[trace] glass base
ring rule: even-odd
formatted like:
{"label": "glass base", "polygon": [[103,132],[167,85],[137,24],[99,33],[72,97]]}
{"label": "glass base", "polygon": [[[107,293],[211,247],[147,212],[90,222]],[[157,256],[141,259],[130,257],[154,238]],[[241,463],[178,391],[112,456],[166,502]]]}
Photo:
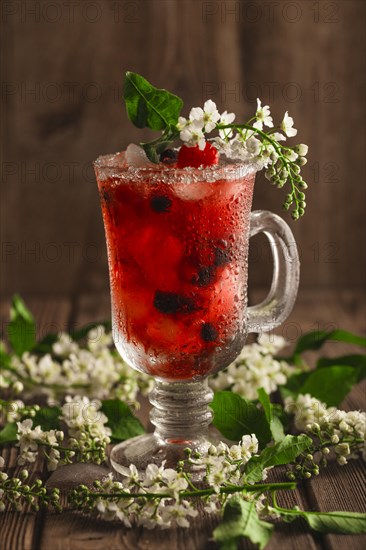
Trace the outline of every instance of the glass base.
{"label": "glass base", "polygon": [[[150,414],[151,421],[155,426],[155,432],[130,439],[115,446],[111,451],[110,460],[113,469],[119,474],[128,476],[130,464],[134,464],[140,473],[142,478],[148,464],[155,464],[159,466],[165,461],[165,468],[176,468],[178,462],[188,458],[185,450],[188,446],[193,452],[205,453],[210,445],[214,443],[213,438],[208,429],[212,419],[212,413],[208,406],[214,395],[207,385],[207,381],[179,383],[157,381],[149,398],[153,408]],[[195,468],[194,479],[201,479],[204,471]]]}

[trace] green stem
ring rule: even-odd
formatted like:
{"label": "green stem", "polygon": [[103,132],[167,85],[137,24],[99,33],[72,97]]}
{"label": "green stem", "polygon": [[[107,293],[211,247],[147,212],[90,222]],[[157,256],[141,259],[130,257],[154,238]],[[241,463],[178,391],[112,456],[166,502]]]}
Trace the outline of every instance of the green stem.
{"label": "green stem", "polygon": [[221,129],[247,129],[251,130],[256,133],[257,133],[273,145],[277,152],[282,156],[281,151],[281,146],[275,140],[271,139],[267,133],[252,126],[248,124],[242,124],[238,125],[236,124],[220,125],[220,124],[216,126],[216,129],[220,130]]}
{"label": "green stem", "polygon": [[[221,494],[232,494],[238,492],[262,492],[276,490],[293,490],[297,487],[295,482],[285,482],[281,483],[256,484],[256,485],[247,484],[239,486],[227,487],[223,487],[219,490]],[[151,499],[158,498],[160,499],[165,498],[172,498],[172,493],[151,493],[135,494],[122,491],[112,493],[88,492],[88,497],[99,498],[147,498]],[[207,496],[217,494],[213,488],[208,488],[192,491],[183,491],[178,494],[182,498],[187,498]]]}

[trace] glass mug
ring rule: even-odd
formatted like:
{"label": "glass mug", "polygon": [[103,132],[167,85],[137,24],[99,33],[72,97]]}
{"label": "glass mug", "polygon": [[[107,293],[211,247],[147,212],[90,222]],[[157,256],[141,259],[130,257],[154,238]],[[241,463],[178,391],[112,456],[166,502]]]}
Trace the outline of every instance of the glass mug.
{"label": "glass mug", "polygon": [[[266,332],[281,324],[291,312],[297,293],[299,278],[299,259],[293,235],[287,224],[275,214],[265,211],[251,211],[256,166],[250,164],[234,163],[202,169],[187,168],[181,169],[162,166],[139,168],[129,167],[114,154],[97,158],[94,164],[100,195],[107,244],[111,294],[113,337],[120,355],[130,366],[155,378],[155,387],[149,396],[153,407],[150,417],[155,427],[155,433],[137,437],[116,445],[111,452],[111,463],[116,471],[123,474],[132,462],[142,471],[150,463],[160,464],[164,459],[170,467],[183,458],[185,447],[204,452],[209,444],[208,427],[213,417],[208,406],[213,396],[207,384],[207,377],[226,367],[238,356],[250,332]],[[272,283],[267,299],[255,306],[247,307],[248,253],[249,237],[261,232],[266,235],[271,246],[274,265]]]}

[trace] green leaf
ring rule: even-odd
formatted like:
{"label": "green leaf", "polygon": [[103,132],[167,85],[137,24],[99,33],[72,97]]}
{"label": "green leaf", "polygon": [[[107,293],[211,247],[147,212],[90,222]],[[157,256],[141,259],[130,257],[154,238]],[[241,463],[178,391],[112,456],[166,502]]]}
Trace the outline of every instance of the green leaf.
{"label": "green leaf", "polygon": [[318,366],[315,370],[295,375],[288,379],[286,386],[281,387],[281,394],[283,398],[288,397],[292,397],[295,399],[297,395],[309,393],[309,394],[325,403],[329,406],[337,406],[341,403],[352,388],[356,384],[366,377],[366,369],[365,358],[362,356],[353,355],[333,359],[329,358],[324,358],[318,361]]}
{"label": "green leaf", "polygon": [[129,407],[121,401],[117,399],[105,400],[102,403],[101,411],[107,416],[108,420],[107,426],[112,430],[112,439],[116,441],[121,441],[146,433],[141,423],[133,414]]}
{"label": "green leaf", "polygon": [[276,442],[283,440],[285,436],[283,426],[278,416],[274,415],[273,408],[271,401],[269,396],[263,388],[258,389],[258,394],[259,400],[263,408],[272,436],[273,440]]}
{"label": "green leaf", "polygon": [[2,342],[0,342],[0,365],[1,369],[3,369],[10,366],[11,364],[11,356],[7,353],[5,348]]}
{"label": "green leaf", "polygon": [[179,137],[179,133],[177,129],[173,126],[169,126],[159,138],[150,142],[140,144],[143,148],[149,160],[153,162],[158,163],[160,153],[164,151],[173,141]]}
{"label": "green leaf", "polygon": [[366,533],[366,513],[361,513],[344,511],[324,512],[311,512],[291,509],[290,511],[282,508],[278,508],[278,510],[282,516],[291,520],[297,518],[304,518],[312,529],[319,532],[324,533],[353,534],[362,534]]}
{"label": "green leaf", "polygon": [[13,443],[17,441],[17,427],[16,423],[9,423],[5,425],[5,426],[0,432],[0,446],[2,446],[9,443]]}
{"label": "green leaf", "polygon": [[215,393],[214,398],[210,406],[213,410],[214,414],[213,425],[227,438],[233,441],[239,441],[243,435],[251,434],[255,434],[261,447],[265,446],[271,439],[271,430],[264,411],[258,409],[256,405],[250,401],[230,391],[220,391]]}
{"label": "green leaf", "polygon": [[[96,327],[103,326],[106,331],[111,331],[111,321],[101,321],[97,322],[89,323],[81,328],[75,331],[70,332],[70,338],[75,341],[79,341],[84,339],[87,335],[89,331]],[[52,349],[53,345],[58,339],[58,334],[53,333],[49,333],[40,341],[36,345],[31,351],[39,354],[52,353]]]}
{"label": "green leaf", "polygon": [[335,365],[325,368],[317,369],[310,374],[300,389],[300,393],[305,394],[309,394],[330,406],[337,406],[341,403],[352,388],[354,384],[358,383],[361,379],[366,377],[366,371],[355,368],[351,366]]}
{"label": "green leaf", "polygon": [[327,341],[338,341],[356,345],[366,347],[366,338],[354,334],[343,330],[335,330],[330,332],[322,331],[314,331],[306,334],[298,340],[293,356],[299,355],[305,351],[312,350],[318,350]]}
{"label": "green leaf", "polygon": [[58,337],[58,335],[53,333],[50,333],[45,336],[42,340],[38,342],[32,350],[33,353],[39,354],[43,354],[52,353],[52,348],[53,344],[57,341]]}
{"label": "green leaf", "polygon": [[112,327],[111,326],[111,322],[109,321],[99,321],[101,322],[96,322],[90,323],[84,326],[80,329],[71,332],[70,335],[73,340],[78,341],[84,339],[87,335],[89,331],[97,327],[102,326],[104,327],[106,331],[111,331]]}
{"label": "green leaf", "polygon": [[7,332],[10,343],[15,353],[20,357],[24,352],[29,351],[36,345],[36,330],[34,318],[25,305],[22,299],[17,295],[15,295],[12,300],[12,304],[10,310],[10,321],[7,327]]}
{"label": "green leaf", "polygon": [[336,365],[350,366],[358,368],[361,370],[366,369],[366,355],[352,354],[353,355],[348,355],[331,358],[325,357],[320,358],[317,362],[316,368],[323,368]]}
{"label": "green leaf", "polygon": [[257,544],[260,549],[264,548],[270,539],[274,526],[260,519],[257,514],[255,502],[248,502],[244,500],[235,498],[231,500],[225,505],[222,522],[213,532],[214,539],[221,544],[221,547],[227,550],[236,548],[237,543],[244,537],[249,539],[252,543]]}
{"label": "green leaf", "polygon": [[272,466],[283,465],[291,463],[304,451],[312,444],[311,438],[303,434],[298,436],[286,435],[284,439],[271,447],[264,449],[258,457],[252,457],[247,464],[245,470],[247,481],[254,482],[262,480],[262,473],[264,469]]}
{"label": "green leaf", "polygon": [[163,130],[170,126],[176,126],[183,105],[183,101],[175,95],[163,89],[156,88],[140,75],[132,72],[126,72],[124,86],[124,98],[128,116],[132,123],[139,128],[147,127],[153,130]]}
{"label": "green leaf", "polygon": [[42,430],[48,431],[53,429],[60,430],[60,422],[59,418],[63,412],[57,407],[42,407],[39,411],[38,410],[33,418],[32,416],[33,423],[33,427],[41,426]]}
{"label": "green leaf", "polygon": [[356,534],[361,534],[366,533],[366,514],[362,513],[335,511],[336,512],[323,513],[303,512],[302,516],[308,523],[312,529],[324,533]]}

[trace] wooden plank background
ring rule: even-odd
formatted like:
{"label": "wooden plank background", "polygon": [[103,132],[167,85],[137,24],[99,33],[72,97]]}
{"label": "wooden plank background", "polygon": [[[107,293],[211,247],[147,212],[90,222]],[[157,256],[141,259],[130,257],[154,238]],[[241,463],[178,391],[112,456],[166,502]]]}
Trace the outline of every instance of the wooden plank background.
{"label": "wooden plank background", "polygon": [[[4,293],[77,295],[79,291],[102,292],[108,288],[105,242],[96,186],[90,163],[100,154],[122,149],[130,142],[141,140],[143,135],[128,122],[120,99],[124,70],[129,69],[142,73],[156,85],[170,89],[183,97],[188,108],[200,104],[210,95],[222,109],[234,110],[239,117],[248,117],[255,108],[257,95],[272,106],[276,119],[280,120],[286,109],[294,116],[300,141],[310,144],[310,161],[304,170],[309,183],[307,215],[298,224],[291,223],[300,249],[302,262],[301,287],[333,288],[362,286],[365,276],[365,236],[364,135],[361,128],[365,113],[365,72],[361,54],[365,40],[365,2],[361,0],[302,0],[290,1],[258,0],[224,1],[188,0],[64,2],[60,0],[11,0],[1,3],[2,37],[1,94],[2,204],[1,208],[2,284]],[[267,286],[269,277],[269,250],[259,237],[252,247],[250,277],[252,286]],[[282,192],[274,189],[260,175],[256,184],[254,207],[280,211]]]}

